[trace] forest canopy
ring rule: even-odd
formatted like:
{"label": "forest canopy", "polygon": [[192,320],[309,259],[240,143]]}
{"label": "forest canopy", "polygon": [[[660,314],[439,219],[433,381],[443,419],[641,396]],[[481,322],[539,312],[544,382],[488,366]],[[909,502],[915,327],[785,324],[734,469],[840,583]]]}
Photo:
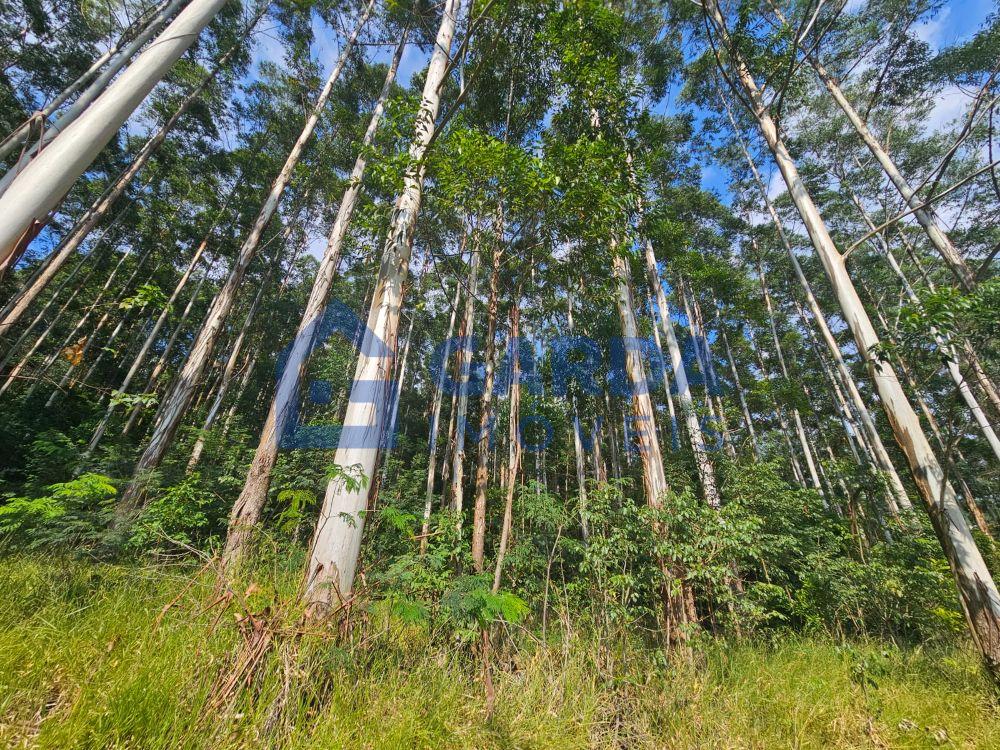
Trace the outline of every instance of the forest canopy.
{"label": "forest canopy", "polygon": [[1000,746],[995,714],[1000,678],[1000,274],[1000,11],[983,0],[670,0],[8,0],[0,13],[0,397],[0,739],[20,747],[835,747]]}

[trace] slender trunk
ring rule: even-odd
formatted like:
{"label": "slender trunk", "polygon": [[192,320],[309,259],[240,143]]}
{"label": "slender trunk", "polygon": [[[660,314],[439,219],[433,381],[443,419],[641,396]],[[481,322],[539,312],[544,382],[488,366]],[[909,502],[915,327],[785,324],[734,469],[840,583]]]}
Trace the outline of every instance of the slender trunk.
{"label": "slender trunk", "polygon": [[[487,326],[484,356],[485,360],[485,373],[480,415],[479,433],[477,439],[477,460],[474,491],[473,529],[471,543],[473,563],[477,572],[482,572],[485,562],[486,504],[487,460],[491,449],[494,411],[493,406],[493,390],[496,366],[497,350],[495,339],[500,277],[500,265],[503,252],[495,246],[492,255],[492,269],[487,307]],[[502,225],[501,220],[497,243],[503,242]]]}
{"label": "slender trunk", "polygon": [[437,459],[437,445],[441,410],[443,401],[445,380],[447,376],[447,367],[450,357],[451,345],[461,294],[462,284],[457,280],[454,298],[451,307],[451,313],[441,361],[441,369],[435,385],[435,392],[431,411],[429,428],[430,442],[428,450],[428,464],[425,495],[425,502],[420,540],[420,554],[426,553],[430,530],[430,519],[433,507],[434,483]]}
{"label": "slender trunk", "polygon": [[[625,363],[632,391],[632,405],[635,423],[634,434],[643,468],[644,486],[647,504],[656,511],[663,507],[663,496],[669,491],[657,436],[656,419],[650,396],[641,353],[637,344],[639,339],[626,260],[616,253],[613,259],[613,268],[616,284],[616,302],[625,342]],[[669,642],[673,644],[682,643],[686,638],[683,626],[689,621],[685,603],[686,589],[682,581],[675,590],[674,583],[682,580],[677,564],[662,558],[659,562],[665,579],[662,594],[665,631]],[[664,533],[657,521],[653,529],[658,534]]]}
{"label": "slender trunk", "polygon": [[219,61],[213,71],[209,74],[186,96],[168,119],[154,135],[150,137],[139,151],[130,166],[126,168],[95,203],[87,210],[61,242],[37,278],[23,289],[8,305],[0,318],[0,336],[4,335],[17,322],[38,295],[58,272],[67,260],[74,255],[91,232],[105,217],[133,180],[158,150],[180,118],[185,114],[224,67],[239,45],[234,45]]}
{"label": "slender trunk", "polygon": [[363,184],[367,161],[367,151],[373,142],[390,93],[407,40],[405,31],[396,50],[361,144],[350,178],[328,238],[325,252],[318,268],[308,300],[276,387],[242,491],[231,511],[224,559],[230,564],[238,560],[244,551],[248,537],[259,521],[270,486],[270,475],[276,462],[281,439],[288,425],[288,420],[298,402],[300,384],[305,374],[310,356],[322,327],[325,310],[341,258],[342,249]]}
{"label": "slender trunk", "polygon": [[835,79],[819,62],[813,55],[807,53],[806,57],[863,142],[905,202],[937,251],[955,276],[964,291],[971,292],[976,288],[975,275],[942,227],[941,221],[931,205],[921,207],[924,201],[909,184],[883,146],[876,138],[860,115],[849,101]]}
{"label": "slender trunk", "polygon": [[250,329],[258,311],[270,278],[269,274],[262,282],[245,318],[239,333],[230,348],[230,352],[225,364],[220,381],[213,400],[193,446],[186,470],[190,473],[195,469],[200,461],[205,445],[206,437],[214,425],[220,410],[225,400],[243,347],[247,339]]}
{"label": "slender trunk", "polygon": [[719,325],[727,358],[736,388],[741,409],[750,440],[753,455],[755,459],[759,460],[760,456],[758,440],[754,425],[740,377],[727,332],[724,326]]}
{"label": "slender trunk", "polygon": [[[6,392],[20,376],[20,374],[28,364],[35,353],[52,333],[63,314],[75,300],[91,277],[96,269],[92,268],[84,277],[80,284],[75,288],[46,327],[7,375],[6,380],[0,388],[0,395]],[[4,359],[3,366],[5,367],[16,352],[16,348],[12,348]]]}
{"label": "slender trunk", "polygon": [[[170,296],[146,337],[139,351],[134,358],[130,367],[117,390],[121,394],[127,393],[133,379],[139,372],[166,322],[175,303],[187,284],[207,245],[208,236],[199,244],[187,267],[182,274]],[[114,403],[110,402],[106,409],[104,415],[92,434],[90,443],[95,447],[103,435],[114,410]],[[92,450],[88,445],[88,453]]]}
{"label": "slender trunk", "polygon": [[[152,393],[159,384],[159,380],[165,369],[180,335],[185,329],[187,321],[200,295],[201,290],[210,276],[214,264],[202,274],[185,307],[163,351],[154,366],[141,393],[147,394]],[[134,406],[129,414],[122,431],[122,435],[127,435],[135,424],[142,411],[141,406]],[[100,441],[103,434],[94,433],[88,447],[88,452],[92,451]]]}
{"label": "slender trunk", "polygon": [[[939,350],[944,356],[945,366],[961,397],[972,414],[975,421],[997,459],[1000,460],[1000,441],[989,419],[972,390],[959,365],[958,355],[949,339],[932,326],[930,332]],[[911,304],[918,308],[922,308],[922,303],[882,235],[877,235],[876,247],[899,280],[903,290]],[[852,192],[851,197],[861,213],[866,224],[871,229],[875,228],[871,218],[858,198]]]}
{"label": "slender trunk", "polygon": [[[458,0],[445,0],[434,50],[427,72],[404,178],[404,187],[396,202],[372,301],[365,336],[344,421],[344,427],[334,462],[348,471],[359,470],[366,478],[374,475],[378,453],[378,441],[388,401],[388,377],[395,352],[403,287],[408,272],[416,221],[420,208],[425,170],[424,161],[434,130],[460,4]],[[362,482],[346,482],[343,476],[329,482],[316,527],[305,577],[306,585],[305,598],[313,615],[329,614],[331,606],[351,593],[361,544],[368,493]]]}
{"label": "slender trunk", "polygon": [[[581,425],[575,392],[571,397],[572,421],[572,438],[574,446],[575,466],[582,536],[585,543],[589,541],[589,525],[587,513],[588,500],[585,473],[585,459],[581,435]],[[570,336],[574,335],[574,317],[573,313],[574,303],[572,290],[569,290],[567,296],[567,320]]]}
{"label": "slender trunk", "polygon": [[[769,327],[782,376],[786,383],[791,383],[790,375],[786,363],[777,329],[774,311],[762,263],[759,258],[759,250],[756,246],[756,242],[751,238],[755,251],[758,256],[757,265],[759,281],[768,317]],[[791,410],[796,432],[809,474],[813,486],[821,496],[826,496],[819,478],[814,457],[807,438],[799,410],[793,406]]]}
{"label": "slender trunk", "polygon": [[[888,477],[896,503],[901,509],[910,510],[912,506],[905,488],[886,449],[869,410],[852,374],[846,365],[840,347],[831,331],[810,284],[804,273],[784,230],[783,224],[769,196],[764,182],[749,151],[741,140],[741,146],[776,230],[785,249],[816,325],[832,358],[859,417],[866,436],[875,454],[877,464]],[[735,130],[736,124],[727,104],[727,112]]]}
{"label": "slender trunk", "polygon": [[677,390],[678,400],[686,423],[688,435],[706,502],[710,507],[717,508],[722,506],[713,467],[707,452],[701,427],[695,408],[685,366],[679,344],[675,335],[669,309],[657,267],[657,262],[652,243],[647,239],[645,243],[645,262],[648,282],[655,296],[660,322],[660,327],[666,341]]}
{"label": "slender trunk", "polygon": [[[0,195],[6,190],[11,180],[35,155],[84,112],[89,105],[102,94],[117,74],[150,38],[159,31],[187,0],[171,0],[160,5],[156,14],[139,34],[123,45],[121,40],[107,53],[93,63],[91,68],[40,111],[43,130],[37,143],[28,149],[0,183]],[[0,160],[5,159],[26,144],[31,134],[34,117],[14,131],[0,146]],[[68,109],[59,115],[53,124],[46,128],[44,123],[72,94],[86,84],[110,59],[110,62]]]}
{"label": "slender trunk", "polygon": [[706,0],[705,6],[732,55],[733,66],[764,137],[767,142],[838,299],[846,321],[866,362],[897,440],[907,457],[913,475],[955,579],[961,603],[973,636],[991,674],[996,678],[1000,669],[1000,594],[973,538],[967,522],[943,469],[929,443],[892,367],[873,358],[872,349],[879,344],[879,339],[847,272],[845,264],[787,149],[763,100],[756,82],[726,35],[723,17],[716,0]]}
{"label": "slender trunk", "polygon": [[482,249],[474,246],[471,255],[468,273],[468,291],[462,328],[464,332],[462,348],[459,354],[459,367],[458,392],[451,474],[451,506],[456,515],[456,527],[460,533],[463,525],[464,479],[465,446],[467,435],[468,394],[473,354],[475,307],[477,302],[478,272]]}
{"label": "slender trunk", "polygon": [[[351,51],[374,8],[374,0],[370,0],[346,43],[339,59],[307,116],[305,123],[279,174],[275,180],[248,236],[241,247],[224,285],[216,297],[191,348],[182,370],[169,394],[159,408],[152,435],[135,468],[136,479],[159,466],[188,407],[228,316],[231,311],[248,266],[256,255],[263,233],[276,212],[282,196],[312,135]],[[123,494],[119,503],[120,509],[127,513],[141,502],[141,482],[133,481]]]}
{"label": "slender trunk", "polygon": [[228,0],[192,0],[158,37],[156,42],[143,51],[125,71],[17,175],[0,198],[0,262],[16,252],[21,242],[30,242],[51,210],[59,203],[74,183],[173,64],[193,43]]}

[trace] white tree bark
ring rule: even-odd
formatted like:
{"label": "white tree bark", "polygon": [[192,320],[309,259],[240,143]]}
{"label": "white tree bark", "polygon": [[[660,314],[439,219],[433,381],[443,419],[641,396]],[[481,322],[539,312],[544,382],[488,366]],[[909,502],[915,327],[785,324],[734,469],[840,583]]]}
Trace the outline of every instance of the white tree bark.
{"label": "white tree bark", "polygon": [[[53,124],[46,126],[39,141],[31,146],[17,163],[0,181],[0,195],[6,190],[13,178],[34,156],[81,114],[107,87],[114,77],[152,36],[159,31],[187,0],[168,0],[159,6],[155,14],[137,36],[128,41],[123,38],[92,64],[90,68],[40,111],[43,122],[77,91],[85,85],[108,62],[106,67],[69,108],[58,116]],[[0,160],[5,159],[25,144],[30,137],[32,125],[30,120],[14,131],[0,146]]]}
{"label": "white tree bark", "polygon": [[456,515],[456,526],[460,532],[463,525],[465,447],[467,433],[468,394],[473,354],[472,340],[474,336],[475,306],[477,302],[478,280],[478,271],[481,255],[481,248],[474,242],[468,272],[468,291],[463,323],[461,329],[464,333],[464,340],[459,356],[459,379],[454,443],[452,456],[451,483],[451,506]]}
{"label": "white tree bark", "polygon": [[223,68],[239,45],[230,49],[219,61],[216,66],[181,102],[165,123],[145,143],[132,162],[105,191],[103,195],[77,220],[71,230],[62,240],[52,258],[47,260],[40,274],[11,300],[0,315],[0,336],[5,335],[18,321],[38,295],[59,271],[67,260],[74,255],[93,229],[101,222],[135,177],[146,165],[159,148],[178,121],[200,97],[203,92]]}
{"label": "white tree bark", "polygon": [[428,449],[428,464],[425,494],[425,502],[421,532],[420,545],[421,554],[426,552],[430,530],[430,520],[433,508],[434,484],[434,478],[436,471],[438,432],[444,392],[444,385],[447,373],[451,344],[461,295],[462,283],[457,280],[454,299],[451,306],[451,313],[442,356],[441,369],[436,383],[429,428],[430,441]]}
{"label": "white tree bark", "polygon": [[195,40],[228,0],[192,0],[149,48],[140,54],[125,71],[16,176],[0,199],[0,262],[16,252],[20,243],[29,241],[47,216],[156,84]]}
{"label": "white tree bark", "polygon": [[[344,421],[344,429],[334,462],[348,472],[360,471],[367,479],[374,476],[378,454],[378,441],[386,415],[392,363],[396,347],[404,284],[408,272],[416,220],[420,208],[425,171],[424,159],[434,131],[460,4],[459,0],[445,0],[434,49],[426,76],[402,191],[396,202],[371,305],[364,340]],[[314,536],[306,576],[305,598],[312,612],[318,615],[328,612],[332,604],[351,594],[361,542],[368,492],[366,487],[349,486],[342,476],[329,482]]]}
{"label": "white tree bark", "polygon": [[324,254],[316,273],[307,303],[279,379],[243,489],[231,512],[224,559],[227,565],[235,562],[243,552],[247,538],[259,520],[270,486],[270,474],[276,462],[280,440],[286,429],[289,416],[299,397],[299,390],[339,265],[343,246],[362,187],[367,161],[366,152],[374,141],[408,38],[405,32],[397,47],[362,141],[345,191],[329,234]]}
{"label": "white tree bark", "polygon": [[680,347],[675,335],[669,309],[659,276],[656,257],[651,241],[647,239],[645,243],[645,259],[647,278],[656,300],[661,330],[666,341],[677,390],[678,399],[687,429],[700,481],[706,502],[710,507],[717,508],[722,505],[717,486],[714,469],[707,452],[702,431],[695,408]]}

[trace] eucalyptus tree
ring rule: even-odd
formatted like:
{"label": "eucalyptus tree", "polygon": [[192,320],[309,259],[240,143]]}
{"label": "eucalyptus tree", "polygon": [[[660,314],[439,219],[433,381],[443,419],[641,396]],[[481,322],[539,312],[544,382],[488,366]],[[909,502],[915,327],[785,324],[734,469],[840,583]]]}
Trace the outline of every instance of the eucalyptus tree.
{"label": "eucalyptus tree", "polygon": [[[181,119],[201,98],[207,89],[230,64],[232,58],[239,52],[245,53],[244,43],[242,39],[232,46],[217,60],[211,70],[203,74],[198,82],[182,99],[166,120],[144,143],[129,166],[108,186],[98,199],[75,223],[71,230],[62,238],[58,247],[46,260],[43,267],[0,312],[0,336],[4,335],[16,324],[40,293],[61,269],[64,263],[76,254],[93,229],[101,223],[132,182],[166,141],[168,135]],[[264,14],[262,10],[248,24],[246,32],[247,38]],[[235,73],[238,69],[227,72]]]}
{"label": "eucalyptus tree", "polygon": [[0,262],[17,253],[21,244],[31,241],[51,210],[58,205],[64,195],[158,82],[193,43],[228,0],[192,0],[161,33],[152,44],[69,125],[17,174],[0,198]]}
{"label": "eucalyptus tree", "polygon": [[314,536],[305,577],[305,598],[314,614],[324,613],[351,594],[360,548],[368,493],[366,484],[374,475],[389,404],[390,382],[405,280],[408,274],[415,224],[419,214],[425,175],[425,158],[433,137],[450,59],[460,8],[458,0],[446,0],[441,10],[441,18],[426,76],[403,180],[403,187],[397,199],[387,237],[344,421],[344,427],[334,461],[343,473],[329,481]]}
{"label": "eucalyptus tree", "polygon": [[995,674],[1000,670],[1000,644],[994,635],[1000,631],[1000,594],[977,546],[945,472],[933,450],[894,370],[888,363],[875,361],[872,351],[880,342],[870,318],[847,271],[844,257],[838,249],[800,174],[771,113],[774,102],[765,101],[760,86],[749,68],[746,53],[747,36],[733,37],[729,31],[729,21],[716,0],[707,0],[704,6],[704,20],[719,54],[718,64],[744,102],[764,137],[840,303],[841,310],[863,355],[896,438],[907,457],[913,475],[957,584],[960,600],[972,634],[989,670]]}
{"label": "eucalyptus tree", "polygon": [[271,472],[276,461],[281,438],[285,433],[289,417],[298,399],[299,387],[318,336],[322,329],[325,308],[340,264],[343,246],[362,187],[370,149],[375,139],[384,110],[394,84],[400,61],[406,47],[408,30],[404,28],[392,59],[387,69],[383,86],[376,100],[333,224],[330,231],[323,257],[317,270],[311,292],[293,341],[283,363],[283,367],[242,492],[232,510],[227,538],[226,555],[228,561],[233,562],[243,553],[248,536],[258,522],[267,497]]}
{"label": "eucalyptus tree", "polygon": [[[160,464],[185,413],[235,300],[247,268],[256,255],[265,230],[276,213],[282,197],[308,144],[352,50],[374,10],[375,0],[369,0],[360,13],[335,65],[308,111],[302,129],[294,143],[231,267],[225,283],[216,296],[182,369],[166,399],[160,404],[152,433],[142,454],[136,464],[135,472],[138,477],[155,468]],[[125,512],[139,503],[141,491],[141,482],[133,482],[122,496],[120,504]]]}

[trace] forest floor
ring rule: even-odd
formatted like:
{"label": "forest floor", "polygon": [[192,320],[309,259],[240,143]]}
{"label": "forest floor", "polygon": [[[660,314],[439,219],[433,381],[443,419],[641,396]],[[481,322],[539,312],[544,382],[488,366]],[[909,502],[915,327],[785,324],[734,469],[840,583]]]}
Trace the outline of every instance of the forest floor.
{"label": "forest floor", "polygon": [[1000,748],[1000,720],[971,653],[961,647],[908,649],[871,641],[838,644],[828,638],[790,635],[765,643],[704,643],[692,663],[665,664],[656,651],[634,647],[609,647],[552,625],[546,642],[525,630],[498,637],[492,671],[496,694],[494,715],[488,717],[481,670],[469,647],[431,643],[425,629],[370,615],[367,627],[354,627],[348,640],[300,632],[266,604],[285,594],[267,582],[220,600],[208,575],[183,566],[147,567],[22,557],[0,560],[0,744],[7,747],[69,748],[434,748],[540,748],[912,748],[959,747]]}

